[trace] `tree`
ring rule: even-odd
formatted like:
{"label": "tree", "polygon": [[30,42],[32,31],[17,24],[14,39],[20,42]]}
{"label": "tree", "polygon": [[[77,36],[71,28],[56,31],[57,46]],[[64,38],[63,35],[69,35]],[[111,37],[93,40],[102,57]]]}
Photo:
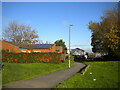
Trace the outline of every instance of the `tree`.
{"label": "tree", "polygon": [[33,29],[28,25],[24,25],[17,23],[19,22],[13,21],[9,23],[8,27],[4,30],[3,31],[3,39],[7,41],[10,41],[16,43],[36,43],[37,41],[38,36],[35,30]]}
{"label": "tree", "polygon": [[119,12],[118,6],[118,4],[114,9],[110,10],[106,10],[104,14],[105,15],[101,17],[101,21],[100,22],[96,22],[90,21],[88,27],[91,30],[92,34],[92,40],[91,38],[92,42],[91,44],[93,47],[93,52],[97,52],[104,53],[104,52],[110,54],[110,53],[114,53],[114,54],[118,55],[118,51],[120,51],[120,43],[119,45],[120,41],[120,24],[118,23],[119,21],[118,22],[119,15],[118,17],[120,10]]}
{"label": "tree", "polygon": [[62,46],[63,47],[63,51],[67,49],[67,48],[64,41],[62,40],[59,40],[55,41],[56,46]]}

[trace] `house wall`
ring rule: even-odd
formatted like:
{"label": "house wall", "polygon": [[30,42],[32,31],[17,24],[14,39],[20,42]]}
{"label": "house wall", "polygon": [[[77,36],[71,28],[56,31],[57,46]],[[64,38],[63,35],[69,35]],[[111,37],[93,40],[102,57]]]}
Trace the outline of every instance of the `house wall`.
{"label": "house wall", "polygon": [[[61,53],[63,53],[63,47],[61,46],[56,46],[57,49],[56,52]],[[58,51],[57,52],[57,50],[58,50]]]}
{"label": "house wall", "polygon": [[56,44],[55,44],[51,47],[50,52],[56,52]]}
{"label": "house wall", "polygon": [[63,53],[63,47],[60,47],[59,52],[59,53]]}
{"label": "house wall", "polygon": [[21,52],[31,53],[34,52],[50,52],[50,50],[46,50],[42,49],[41,50],[39,49],[29,50],[25,49],[21,49]]}
{"label": "house wall", "polygon": [[0,41],[0,45],[3,45],[1,46],[2,48],[0,50],[4,50],[9,52],[20,53],[22,51],[19,49],[20,48],[16,46],[11,44],[4,41]]}
{"label": "house wall", "polygon": [[42,50],[37,49],[35,50],[31,50],[31,52],[50,52],[50,50],[40,49]]}
{"label": "house wall", "polygon": [[21,52],[29,53],[30,52],[31,54],[31,50],[24,49],[20,49]]}

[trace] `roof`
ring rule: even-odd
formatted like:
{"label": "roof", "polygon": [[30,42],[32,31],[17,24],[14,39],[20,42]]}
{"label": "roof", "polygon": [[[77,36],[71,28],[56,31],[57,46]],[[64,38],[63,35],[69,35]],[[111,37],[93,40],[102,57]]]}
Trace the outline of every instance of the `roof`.
{"label": "roof", "polygon": [[77,48],[76,49],[72,49],[71,52],[72,55],[84,55],[84,50]]}
{"label": "roof", "polygon": [[83,51],[83,52],[85,51],[79,48],[74,48],[76,49],[71,49],[73,52],[74,50],[77,51],[75,50],[79,51]]}
{"label": "roof", "polygon": [[27,49],[50,49],[51,48],[53,44],[30,44],[28,45],[20,46],[20,48]]}
{"label": "roof", "polygon": [[85,51],[79,48],[75,48],[78,50]]}
{"label": "roof", "polygon": [[49,49],[55,44],[25,44],[17,43],[7,42],[9,43],[19,47],[19,48],[24,49]]}

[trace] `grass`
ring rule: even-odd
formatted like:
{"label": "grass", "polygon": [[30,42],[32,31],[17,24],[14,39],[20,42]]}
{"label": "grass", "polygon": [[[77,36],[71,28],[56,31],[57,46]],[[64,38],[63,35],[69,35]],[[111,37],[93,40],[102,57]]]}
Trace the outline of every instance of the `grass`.
{"label": "grass", "polygon": [[2,53],[0,51],[0,90],[2,86],[2,73],[1,66],[2,62],[1,64],[2,60],[1,57],[2,59]]}
{"label": "grass", "polygon": [[[58,71],[64,69],[68,67],[68,60],[66,60],[65,63],[58,64],[42,63],[3,63],[4,65],[2,72],[2,78],[3,76],[2,81],[3,86],[5,84],[6,84],[16,81],[26,79],[30,79],[35,77],[40,76],[53,72]],[[75,65],[74,64],[74,62],[72,59],[71,61],[71,66]]]}
{"label": "grass", "polygon": [[[118,77],[118,65],[119,61],[108,61],[106,62],[85,62],[85,64],[89,64],[90,66],[87,70],[85,74],[84,75],[80,73],[75,74],[75,75],[67,80],[61,84],[60,84],[55,88],[118,88],[118,82],[119,84]],[[90,74],[91,73],[93,74]]]}
{"label": "grass", "polygon": [[2,85],[2,71],[0,71],[0,89]]}

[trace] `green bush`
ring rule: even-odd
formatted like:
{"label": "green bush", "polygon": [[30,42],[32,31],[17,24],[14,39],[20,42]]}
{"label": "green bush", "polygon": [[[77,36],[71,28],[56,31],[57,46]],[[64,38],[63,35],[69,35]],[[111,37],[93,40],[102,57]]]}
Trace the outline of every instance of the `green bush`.
{"label": "green bush", "polygon": [[61,59],[61,54],[57,53],[11,53],[3,52],[2,55],[2,60],[3,62],[16,63],[37,63],[42,62],[45,63],[43,62],[48,63],[59,63],[63,62],[62,57]]}

